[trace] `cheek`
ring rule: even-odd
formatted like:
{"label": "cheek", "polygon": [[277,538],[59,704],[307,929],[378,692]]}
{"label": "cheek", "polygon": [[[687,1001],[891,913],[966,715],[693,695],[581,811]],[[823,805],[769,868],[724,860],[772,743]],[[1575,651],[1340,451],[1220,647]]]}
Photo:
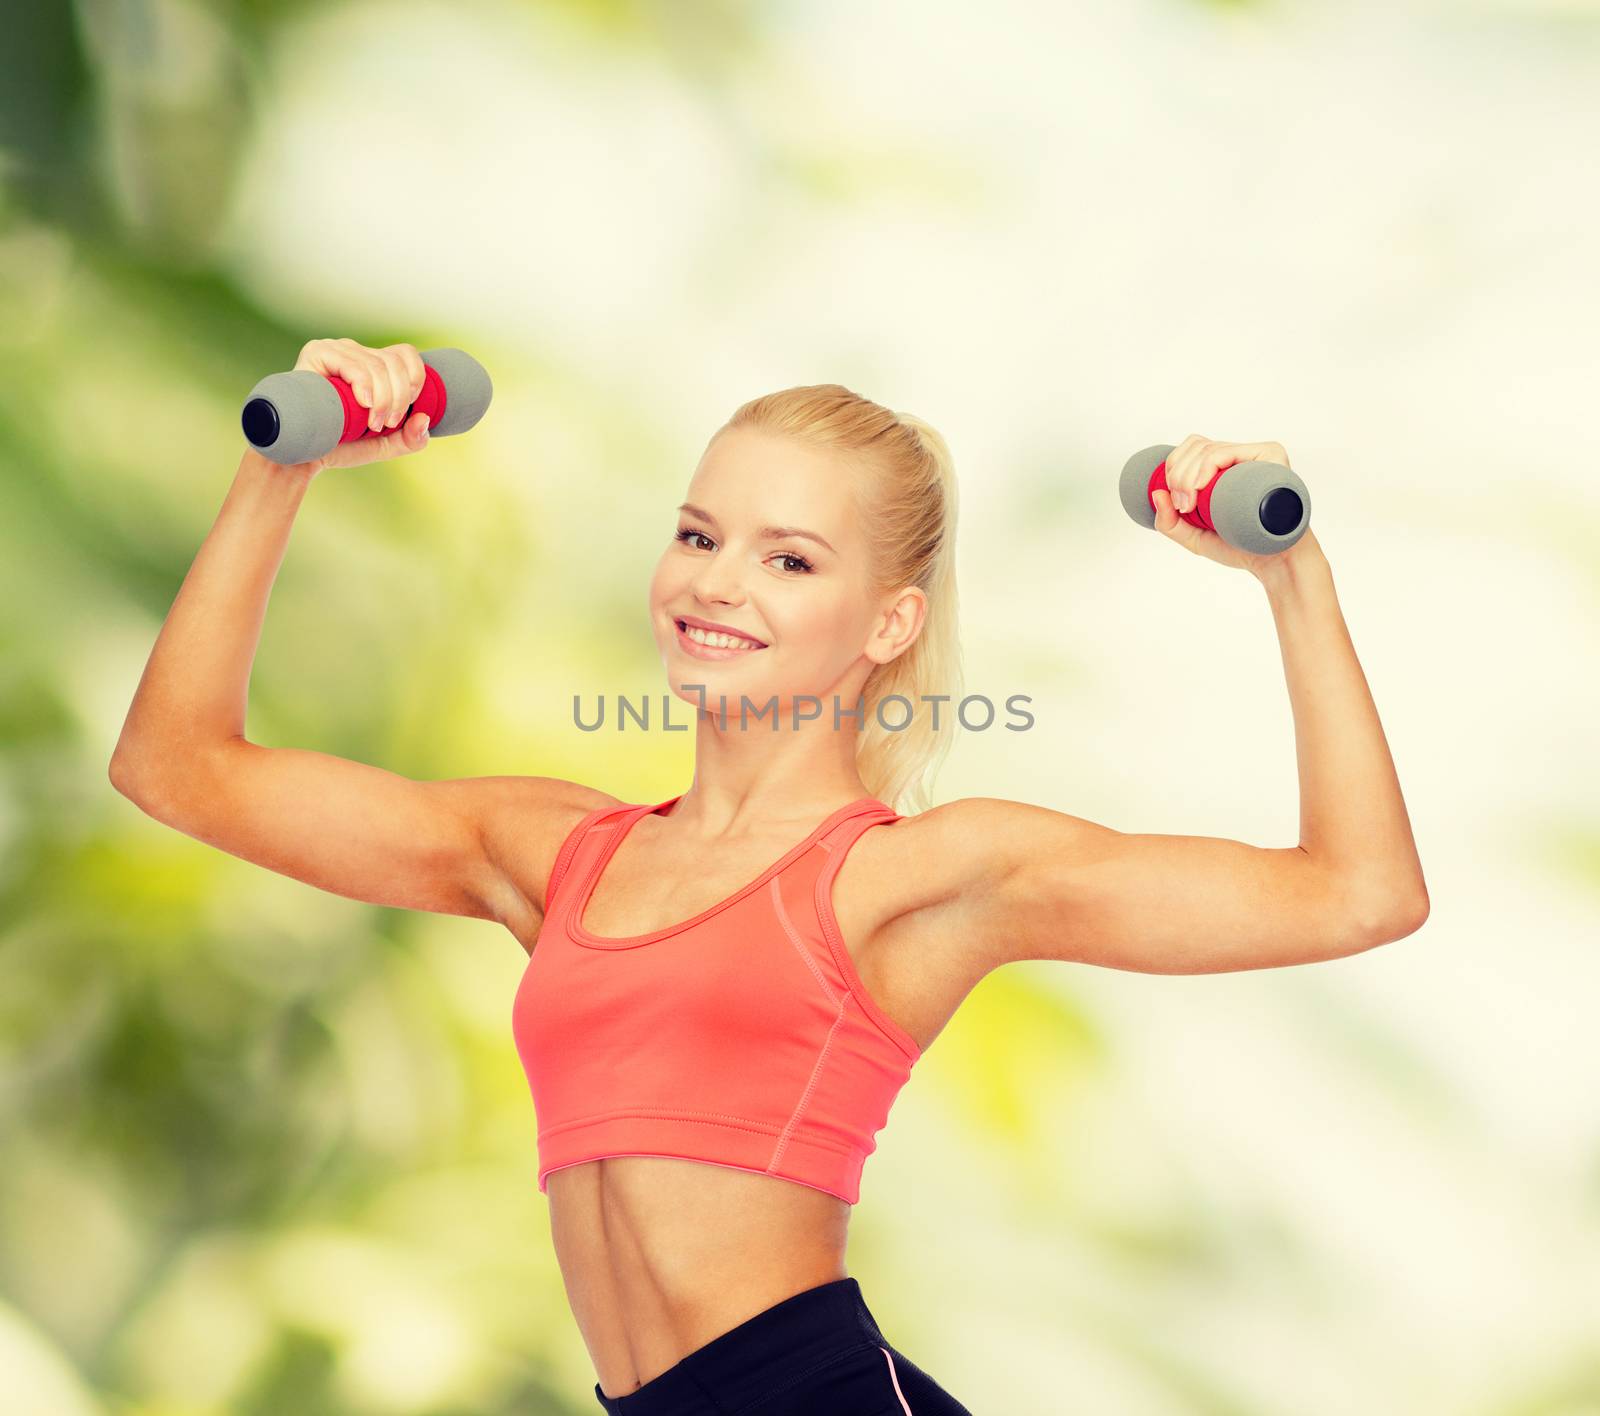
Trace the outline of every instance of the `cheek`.
{"label": "cheek", "polygon": [[660,611],[681,596],[683,577],[668,554],[658,562],[648,587],[648,603],[652,611]]}
{"label": "cheek", "polygon": [[791,660],[802,659],[821,668],[832,668],[853,659],[861,641],[862,632],[857,622],[858,616],[848,605],[805,604],[774,606],[765,620]]}

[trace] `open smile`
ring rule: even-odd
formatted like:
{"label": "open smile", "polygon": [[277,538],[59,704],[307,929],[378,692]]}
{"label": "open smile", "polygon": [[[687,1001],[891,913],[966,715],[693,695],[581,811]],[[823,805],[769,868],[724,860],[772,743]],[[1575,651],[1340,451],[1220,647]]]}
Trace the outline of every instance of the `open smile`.
{"label": "open smile", "polygon": [[717,661],[725,660],[759,651],[767,646],[757,641],[739,635],[710,631],[688,624],[681,618],[674,620],[677,643],[684,652],[695,658]]}

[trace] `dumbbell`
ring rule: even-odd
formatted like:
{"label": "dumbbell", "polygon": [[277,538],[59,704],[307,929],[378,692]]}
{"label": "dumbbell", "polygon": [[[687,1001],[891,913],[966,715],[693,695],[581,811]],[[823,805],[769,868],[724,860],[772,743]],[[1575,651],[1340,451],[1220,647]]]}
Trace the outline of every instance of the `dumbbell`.
{"label": "dumbbell", "polygon": [[492,398],[492,383],[483,365],[460,349],[446,347],[419,351],[425,370],[424,386],[397,424],[375,431],[369,427],[369,411],[358,403],[348,382],[337,376],[304,369],[273,373],[259,380],[246,399],[240,417],[246,440],[265,457],[281,464],[300,463],[324,456],[340,443],[388,435],[418,410],[429,416],[429,437],[448,436],[468,431],[482,418]]}
{"label": "dumbbell", "polygon": [[[1289,467],[1258,460],[1245,460],[1224,469],[1197,491],[1194,509],[1179,514],[1190,523],[1215,532],[1225,542],[1246,554],[1269,555],[1286,550],[1297,542],[1308,528],[1311,507],[1309,493],[1302,479]],[[1148,529],[1155,528],[1154,490],[1167,488],[1165,461],[1176,445],[1154,445],[1132,455],[1123,467],[1119,484],[1120,501],[1131,519]]]}

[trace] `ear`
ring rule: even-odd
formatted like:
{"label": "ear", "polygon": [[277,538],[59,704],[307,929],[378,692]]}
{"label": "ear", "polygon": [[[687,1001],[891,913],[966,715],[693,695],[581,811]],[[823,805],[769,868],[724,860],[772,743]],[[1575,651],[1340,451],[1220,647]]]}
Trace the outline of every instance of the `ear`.
{"label": "ear", "polygon": [[887,600],[862,651],[873,662],[881,665],[889,662],[908,650],[919,634],[926,619],[927,601],[925,593],[917,587],[907,587]]}

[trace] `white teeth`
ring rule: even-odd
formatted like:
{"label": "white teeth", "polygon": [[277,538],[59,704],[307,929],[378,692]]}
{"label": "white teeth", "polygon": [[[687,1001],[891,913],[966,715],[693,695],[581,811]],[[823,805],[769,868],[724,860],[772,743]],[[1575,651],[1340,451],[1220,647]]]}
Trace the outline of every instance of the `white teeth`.
{"label": "white teeth", "polygon": [[718,632],[707,631],[692,625],[685,625],[683,632],[694,641],[711,647],[719,647],[734,648],[738,647],[753,648],[760,647],[756,642],[745,638]]}

